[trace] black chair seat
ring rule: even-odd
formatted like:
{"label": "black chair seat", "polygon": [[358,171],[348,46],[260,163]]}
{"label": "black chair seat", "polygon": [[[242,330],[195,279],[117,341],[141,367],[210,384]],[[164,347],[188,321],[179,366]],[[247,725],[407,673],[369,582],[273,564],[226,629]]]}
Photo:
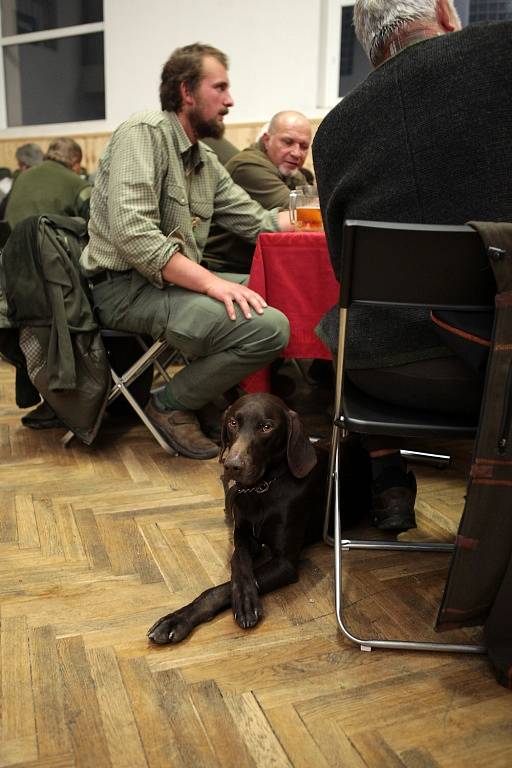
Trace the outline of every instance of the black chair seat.
{"label": "black chair seat", "polygon": [[392,436],[412,437],[433,436],[440,438],[471,438],[475,436],[477,428],[475,418],[444,414],[437,412],[399,407],[371,397],[354,386],[346,377],[343,389],[343,418],[336,421],[339,426],[351,432],[363,434],[380,434]]}

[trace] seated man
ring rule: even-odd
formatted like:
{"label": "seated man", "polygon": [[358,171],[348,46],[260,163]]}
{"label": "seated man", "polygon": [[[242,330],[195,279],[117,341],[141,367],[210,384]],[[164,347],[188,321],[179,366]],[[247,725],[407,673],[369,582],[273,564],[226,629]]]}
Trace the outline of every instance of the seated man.
{"label": "seated man", "polygon": [[27,143],[17,148],[15,154],[18,167],[13,174],[5,194],[0,201],[0,220],[4,220],[6,210],[13,184],[22,172],[43,162],[44,155],[38,144],[34,143]]}
{"label": "seated man", "polygon": [[[299,112],[283,111],[276,114],[271,120],[267,129],[256,143],[236,154],[226,164],[226,168],[235,182],[266,209],[278,208],[288,210],[289,191],[308,182],[301,170],[307,155],[311,141],[311,128],[308,119]],[[226,230],[214,221],[204,252],[210,267],[217,271],[233,271],[249,273],[254,249],[254,244]]]}
{"label": "seated man", "polygon": [[221,164],[225,166],[230,159],[239,152],[239,149],[227,139],[224,136],[224,126],[222,126],[223,130],[221,135],[217,138],[211,137],[203,137],[202,141],[215,152]]}
{"label": "seated man", "polygon": [[16,224],[29,216],[48,213],[82,217],[88,220],[91,189],[90,183],[80,178],[80,168],[82,153],[80,146],[70,137],[61,137],[51,143],[42,163],[23,172],[16,181],[10,194],[6,209],[6,218],[12,230]]}
{"label": "seated man", "polygon": [[175,50],[163,68],[160,90],[162,111],[141,113],[130,118],[115,131],[101,159],[93,191],[89,231],[90,241],[82,256],[82,269],[91,279],[98,314],[103,327],[142,333],[156,338],[162,336],[191,360],[149,404],[146,413],[172,447],[181,454],[193,458],[211,458],[218,454],[218,446],[203,434],[197,416],[199,410],[248,375],[277,357],[288,342],[289,322],[283,314],[267,306],[260,296],[245,285],[246,277],[238,275],[225,280],[201,266],[202,253],[213,216],[226,228],[254,242],[260,232],[290,228],[288,214],[265,210],[234,183],[213,152],[198,140],[206,136],[220,136],[224,117],[233,103],[229,90],[226,55],[214,47],[197,43]]}
{"label": "seated man", "polygon": [[[503,64],[512,54],[512,22],[477,24],[463,30],[452,0],[356,0],[354,13],[355,31],[375,68],[361,85],[355,88],[324,119],[315,137],[313,152],[325,228],[335,273],[340,274],[343,221],[347,218],[458,225],[471,220],[512,220],[511,69]],[[393,310],[374,307],[358,308],[350,313],[347,374],[355,385],[373,397],[401,405],[459,413],[478,413],[483,378],[443,345],[426,310]],[[373,517],[380,529],[401,530],[414,525],[415,481],[399,455],[398,444],[376,437],[365,440],[373,465]],[[337,339],[337,313],[331,312],[322,323],[323,338],[335,350]]]}

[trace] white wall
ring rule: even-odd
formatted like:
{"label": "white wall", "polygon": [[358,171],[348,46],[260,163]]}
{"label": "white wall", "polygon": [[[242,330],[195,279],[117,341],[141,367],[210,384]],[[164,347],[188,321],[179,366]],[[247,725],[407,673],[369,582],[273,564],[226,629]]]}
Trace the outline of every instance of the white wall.
{"label": "white wall", "polygon": [[81,123],[67,123],[33,127],[9,128],[2,132],[4,136],[42,135],[110,131],[132,113],[144,109],[159,108],[158,89],[162,65],[175,48],[196,41],[213,44],[225,52],[230,60],[231,89],[235,104],[226,122],[264,121],[281,109],[297,109],[312,117],[324,115],[330,105],[326,94],[325,77],[327,69],[336,76],[336,56],[327,56],[327,45],[339,49],[339,6],[352,0],[130,0],[104,0],[106,104],[106,120]]}
{"label": "white wall", "polygon": [[228,54],[230,61],[230,76],[235,106],[226,121],[239,122],[264,120],[282,108],[298,109],[311,116],[317,112],[320,0],[187,0],[139,0],[129,3],[124,0],[104,0],[107,85],[107,121],[111,129],[132,112],[142,108],[158,108],[158,85],[162,65],[174,48],[196,41],[211,43]]}

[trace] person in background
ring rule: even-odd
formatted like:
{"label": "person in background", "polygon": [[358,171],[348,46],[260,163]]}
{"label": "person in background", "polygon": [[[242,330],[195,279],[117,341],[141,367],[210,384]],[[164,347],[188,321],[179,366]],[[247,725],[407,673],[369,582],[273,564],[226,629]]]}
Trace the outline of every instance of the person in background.
{"label": "person in background", "polygon": [[18,167],[12,175],[9,171],[9,178],[4,179],[4,193],[0,201],[0,220],[4,220],[8,201],[13,184],[22,172],[41,163],[44,157],[43,152],[39,145],[34,143],[27,143],[17,148],[15,154]]}
{"label": "person in background", "polygon": [[35,143],[27,143],[17,148],[15,154],[19,171],[22,172],[41,164],[44,158],[44,154],[43,151],[39,145]]}
{"label": "person in background", "polygon": [[[287,211],[290,191],[308,182],[302,170],[311,142],[311,128],[309,120],[300,112],[290,111],[281,111],[273,116],[259,140],[250,146],[231,157],[226,164],[226,168],[235,183],[242,187],[251,197],[267,209],[278,208]],[[254,244],[225,230],[214,220],[205,249],[205,257],[210,268],[216,271],[233,271],[249,273],[254,249]]]}
{"label": "person in background", "polygon": [[[325,229],[335,274],[341,274],[343,221],[352,219],[441,224],[462,224],[471,220],[512,221],[512,101],[512,69],[507,65],[512,55],[512,22],[474,24],[463,30],[452,0],[356,0],[354,8],[355,32],[375,69],[362,84],[353,89],[322,121],[313,144],[313,156]],[[478,415],[483,383],[481,374],[447,346],[447,337],[440,335],[427,310],[360,307],[351,310],[348,331],[346,374],[353,384],[371,396],[396,405]],[[379,529],[399,531],[415,526],[416,480],[399,454],[400,442],[372,435],[363,441],[372,460],[373,486],[373,522]],[[319,331],[324,341],[335,351],[337,343],[337,312],[335,307],[322,321]]]}
{"label": "person in background", "polygon": [[224,136],[224,130],[225,126],[223,126],[222,136],[216,137],[203,137],[202,141],[215,152],[221,164],[225,166],[230,159],[239,152],[238,148]]}
{"label": "person in background", "polygon": [[68,137],[60,137],[51,143],[42,163],[22,172],[13,187],[6,208],[5,216],[11,228],[28,216],[51,213],[72,216],[80,216],[87,220],[89,215],[89,203],[91,191],[91,183],[80,178],[82,151],[77,142]]}
{"label": "person in background", "polygon": [[255,242],[259,232],[290,229],[288,214],[265,210],[234,183],[214,153],[200,139],[221,136],[224,118],[233,104],[229,88],[227,56],[212,46],[197,43],[175,50],[163,67],[160,89],[161,111],[140,113],[117,127],[99,163],[91,200],[90,239],[80,262],[92,285],[97,314],[103,327],[147,334],[155,338],[162,336],[191,361],[148,403],[146,413],[173,449],[188,458],[205,459],[218,455],[218,446],[201,430],[201,410],[248,375],[277,357],[288,342],[290,324],[283,314],[267,306],[260,295],[246,287],[247,277],[233,274],[226,279],[204,268],[200,262],[213,215],[224,227]]}

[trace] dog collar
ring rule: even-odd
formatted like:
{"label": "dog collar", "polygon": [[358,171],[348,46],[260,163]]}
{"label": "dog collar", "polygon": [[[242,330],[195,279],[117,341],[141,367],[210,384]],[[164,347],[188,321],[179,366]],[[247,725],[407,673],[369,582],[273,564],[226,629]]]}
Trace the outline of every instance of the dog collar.
{"label": "dog collar", "polygon": [[237,493],[250,493],[254,492],[259,494],[267,492],[272,484],[276,478],[275,477],[270,480],[261,482],[261,483],[255,486],[249,487],[239,487],[238,483],[235,484],[236,489]]}

